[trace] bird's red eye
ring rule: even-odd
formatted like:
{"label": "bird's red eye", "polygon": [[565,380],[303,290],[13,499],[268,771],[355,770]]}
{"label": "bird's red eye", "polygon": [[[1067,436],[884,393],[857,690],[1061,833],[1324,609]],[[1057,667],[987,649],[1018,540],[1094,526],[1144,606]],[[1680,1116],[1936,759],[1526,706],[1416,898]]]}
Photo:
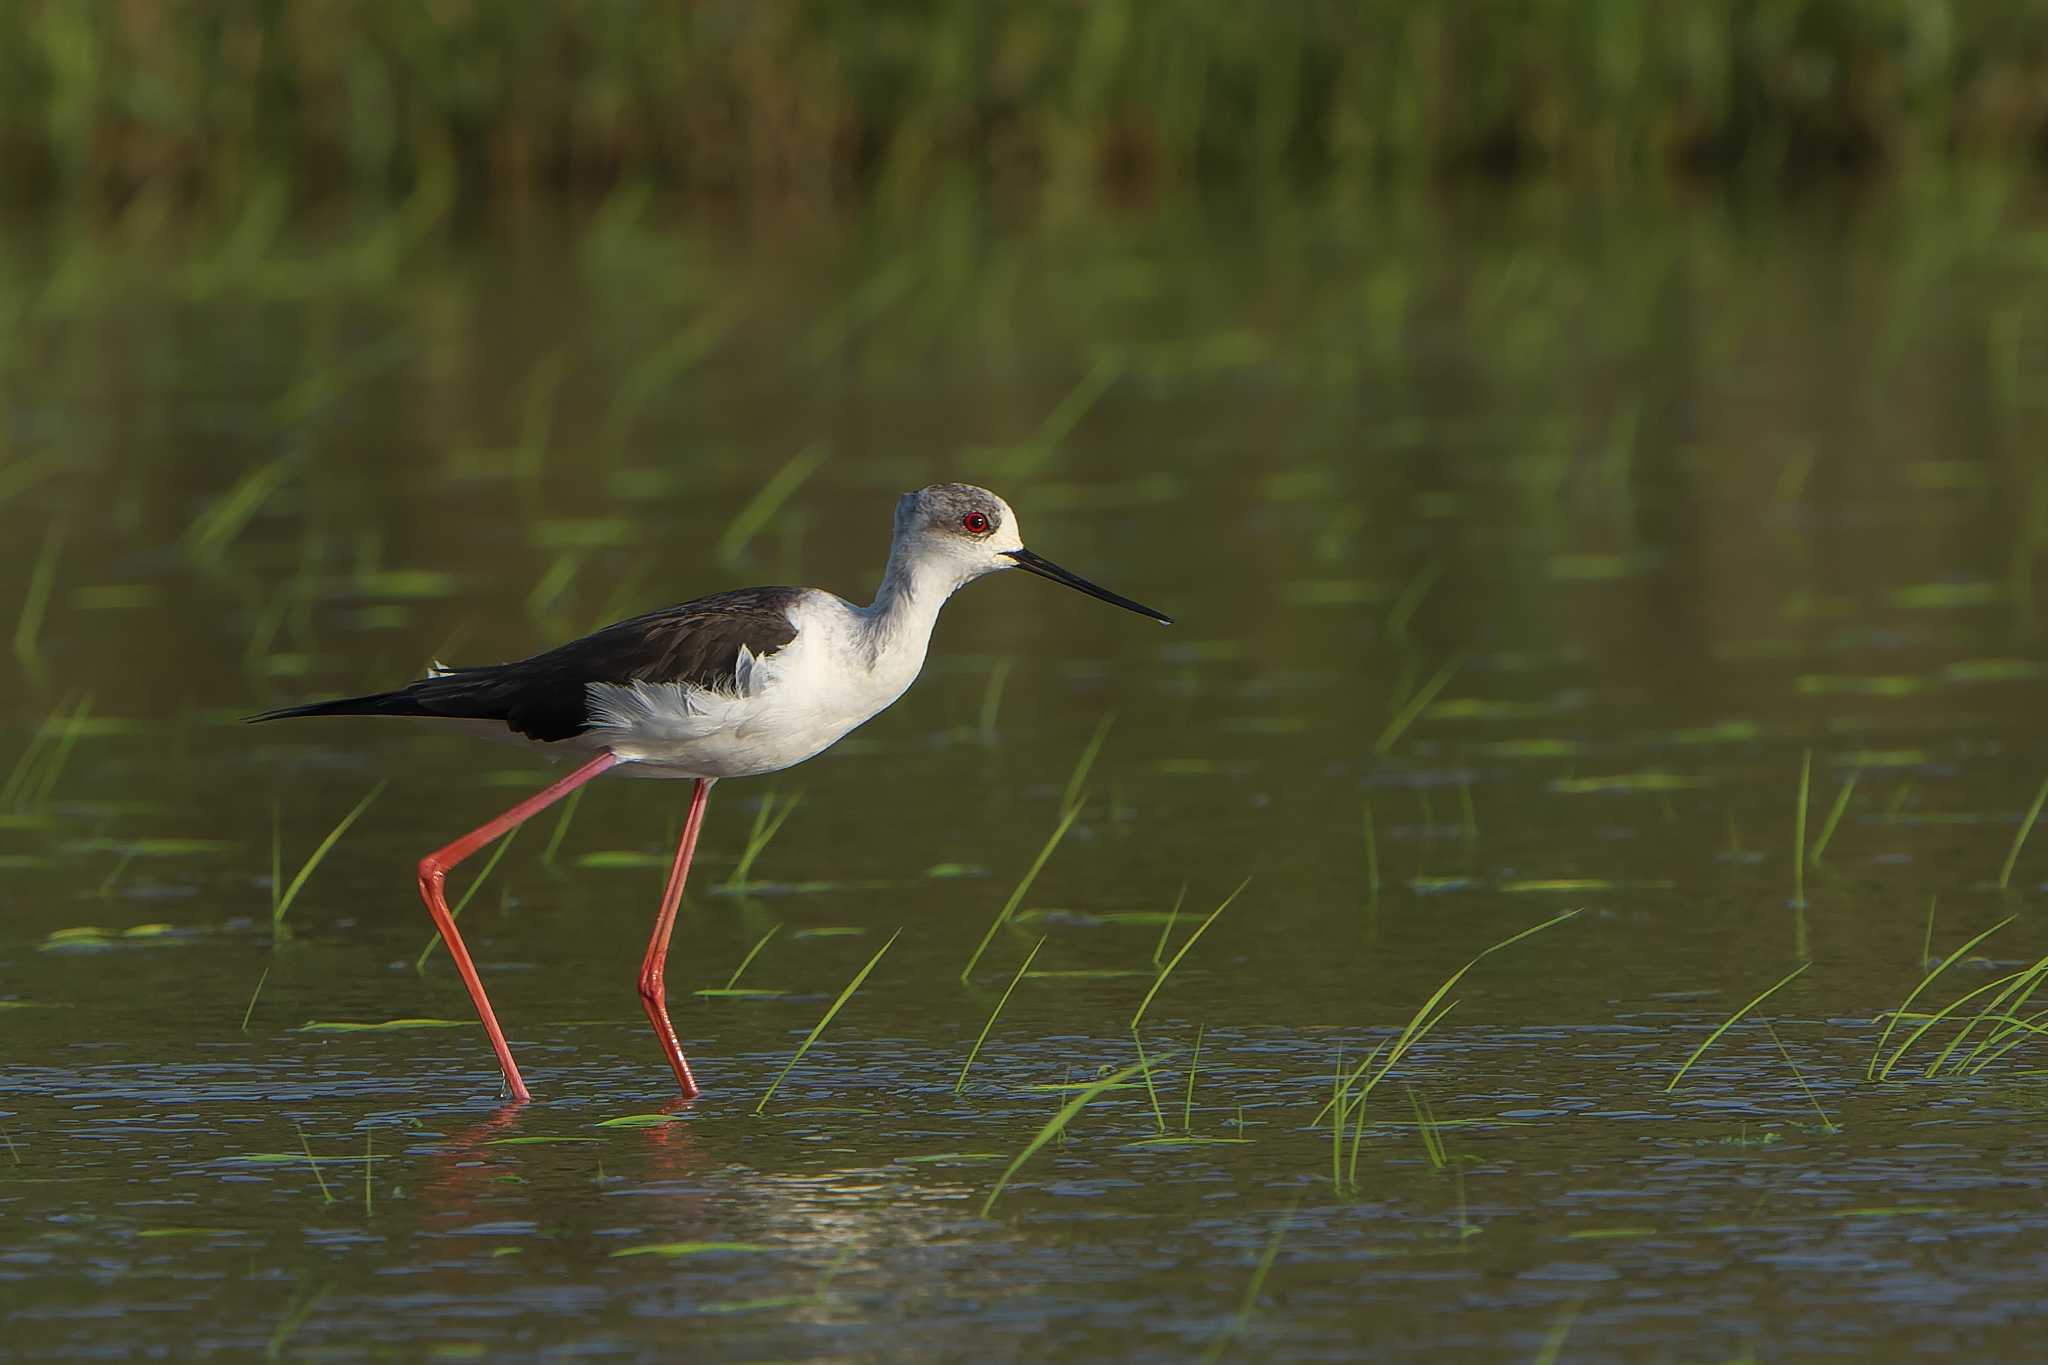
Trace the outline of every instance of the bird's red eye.
{"label": "bird's red eye", "polygon": [[976,511],[966,514],[962,519],[962,526],[969,532],[976,535],[987,534],[991,528],[990,520],[984,513]]}

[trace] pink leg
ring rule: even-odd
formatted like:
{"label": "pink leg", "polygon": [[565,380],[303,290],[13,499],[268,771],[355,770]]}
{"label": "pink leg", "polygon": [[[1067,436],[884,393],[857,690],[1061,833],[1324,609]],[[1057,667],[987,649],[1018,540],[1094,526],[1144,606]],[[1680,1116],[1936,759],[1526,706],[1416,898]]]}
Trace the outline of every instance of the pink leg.
{"label": "pink leg", "polygon": [[513,1096],[522,1103],[530,1098],[488,1000],[482,983],[445,901],[444,887],[446,872],[500,836],[620,762],[614,754],[605,752],[560,780],[459,839],[423,858],[419,865],[420,893],[483,1022]]}
{"label": "pink leg", "polygon": [[685,1099],[691,1098],[700,1093],[669,1017],[665,1002],[665,964],[672,932],[704,816],[712,780],[700,778],[695,780],[691,803],[670,876],[638,980],[638,989],[646,1012],[676,1076]]}

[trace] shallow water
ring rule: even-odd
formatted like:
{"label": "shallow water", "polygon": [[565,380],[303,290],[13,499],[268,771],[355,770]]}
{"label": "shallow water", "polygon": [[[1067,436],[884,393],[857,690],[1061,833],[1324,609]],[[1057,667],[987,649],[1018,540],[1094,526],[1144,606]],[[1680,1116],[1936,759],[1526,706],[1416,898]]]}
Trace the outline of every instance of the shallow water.
{"label": "shallow water", "polygon": [[[138,226],[13,223],[0,241],[0,578],[21,612],[0,746],[2,1311],[13,1354],[59,1356],[904,1358],[965,1356],[1723,1360],[2033,1352],[2048,1261],[2042,1051],[2014,998],[1941,1061],[1983,993],[1867,1079],[1880,1031],[1934,959],[2015,916],[1920,997],[1922,1016],[2048,951],[2038,912],[2048,841],[2010,853],[2041,779],[2042,273],[2030,202],[1971,182],[1851,203],[1616,203],[1546,194],[1507,201],[1184,205],[1023,225],[967,194],[915,221],[718,227],[627,196],[594,215],[455,230],[412,212],[176,238]],[[411,863],[547,778],[529,754],[371,720],[244,729],[249,710],[408,678],[429,660],[509,658],[630,612],[742,582],[807,581],[866,598],[897,491],[943,477],[997,486],[1041,553],[1181,618],[1171,632],[1020,575],[974,586],[948,610],[926,675],[903,702],[820,761],[717,791],[669,972],[676,1019],[707,1093],[678,1105],[631,988],[686,788],[607,782],[515,839],[462,921],[537,1100],[504,1108],[488,1047],[413,895]],[[1332,1149],[1331,1088],[1486,947],[1571,908],[1582,913],[1479,960]],[[1131,1015],[1196,925],[1251,878],[1166,977],[1141,1021],[1154,1081],[1101,1091],[988,1202],[1001,1174],[1079,1086],[1139,1061]],[[1078,760],[1110,717],[1077,819],[972,977],[961,968],[1056,824]],[[389,780],[272,927],[274,830],[286,882],[352,805]],[[739,889],[730,880],[764,798],[802,795]],[[760,1106],[804,1036],[886,941],[872,975]],[[1805,960],[1809,966],[1667,1084],[1717,1025]],[[1007,984],[1043,939],[962,1086],[960,1067]],[[1799,775],[1810,754],[1806,870],[1795,880]],[[1959,1066],[1986,1036],[2015,1044],[1977,1071]]]}

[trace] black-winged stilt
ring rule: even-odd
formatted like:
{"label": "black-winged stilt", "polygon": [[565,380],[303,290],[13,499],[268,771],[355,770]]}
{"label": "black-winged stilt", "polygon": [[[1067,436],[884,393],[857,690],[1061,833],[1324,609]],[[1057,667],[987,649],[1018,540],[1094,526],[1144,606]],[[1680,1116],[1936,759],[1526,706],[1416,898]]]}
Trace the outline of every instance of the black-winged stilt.
{"label": "black-winged stilt", "polygon": [[259,721],[305,716],[372,715],[437,718],[523,738],[552,752],[589,755],[575,771],[425,858],[418,869],[421,895],[482,1020],[513,1096],[530,1097],[443,896],[446,872],[503,834],[606,771],[694,781],[690,807],[638,980],[638,994],[686,1098],[699,1091],[665,1007],[664,974],[669,941],[713,782],[770,773],[810,759],[897,700],[919,674],[940,608],[959,587],[993,571],[1021,568],[1169,625],[1171,618],[1080,578],[1024,548],[1013,512],[1000,496],[968,484],[939,484],[903,496],[897,504],[890,555],[880,589],[866,608],[816,588],[768,587],[728,591],[639,616],[515,663],[432,668],[428,676],[393,691],[282,708],[250,718]]}

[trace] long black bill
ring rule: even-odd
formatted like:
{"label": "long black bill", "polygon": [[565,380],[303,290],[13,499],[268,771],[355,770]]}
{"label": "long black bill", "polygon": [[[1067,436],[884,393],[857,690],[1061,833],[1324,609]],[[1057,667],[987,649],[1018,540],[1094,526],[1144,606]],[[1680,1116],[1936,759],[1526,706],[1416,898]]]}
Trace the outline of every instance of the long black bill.
{"label": "long black bill", "polygon": [[1036,575],[1066,585],[1090,596],[1145,616],[1163,624],[1172,625],[1172,619],[1160,612],[1087,581],[1027,549],[1002,552],[1020,567]]}

